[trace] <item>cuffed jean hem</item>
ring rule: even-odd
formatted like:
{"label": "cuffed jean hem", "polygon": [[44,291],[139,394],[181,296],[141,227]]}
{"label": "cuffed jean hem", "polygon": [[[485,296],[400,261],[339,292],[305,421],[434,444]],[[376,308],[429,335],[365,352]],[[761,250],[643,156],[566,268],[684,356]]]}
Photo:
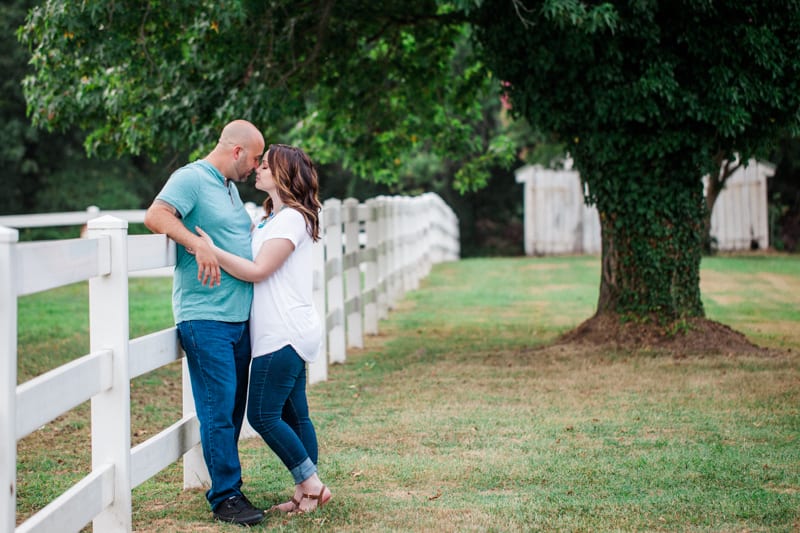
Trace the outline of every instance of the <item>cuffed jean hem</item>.
{"label": "cuffed jean hem", "polygon": [[299,484],[307,479],[317,472],[317,468],[310,458],[306,458],[301,464],[290,470],[290,472],[293,477],[295,484]]}

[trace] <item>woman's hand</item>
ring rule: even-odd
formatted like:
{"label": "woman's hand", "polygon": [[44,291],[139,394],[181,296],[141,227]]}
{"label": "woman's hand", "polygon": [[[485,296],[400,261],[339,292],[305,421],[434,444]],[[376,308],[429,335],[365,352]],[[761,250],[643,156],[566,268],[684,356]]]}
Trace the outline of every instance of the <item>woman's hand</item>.
{"label": "woman's hand", "polygon": [[195,249],[187,249],[188,252],[195,256],[198,264],[198,278],[204,286],[207,282],[210,288],[221,284],[221,278],[219,262],[217,255],[218,248],[215,245],[213,239],[198,226],[194,227],[203,243]]}
{"label": "woman's hand", "polygon": [[216,249],[217,248],[212,238],[206,233],[198,226],[196,226],[195,229],[198,234],[212,249]]}

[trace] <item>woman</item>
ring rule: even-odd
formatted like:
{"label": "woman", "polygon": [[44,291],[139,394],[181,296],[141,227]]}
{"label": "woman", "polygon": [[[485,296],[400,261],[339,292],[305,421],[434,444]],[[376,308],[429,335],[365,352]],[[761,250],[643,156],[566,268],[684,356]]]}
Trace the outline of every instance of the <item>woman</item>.
{"label": "woman", "polygon": [[314,427],[309,417],[306,389],[306,363],[312,363],[319,355],[322,336],[321,321],[312,301],[312,243],[320,238],[318,187],[317,171],[308,156],[299,148],[283,145],[270,145],[256,173],[255,187],[269,194],[264,203],[265,215],[252,234],[253,262],[217,248],[200,227],[196,230],[212,247],[222,268],[239,279],[255,282],[250,318],[252,361],[247,413],[249,422],[282,461],[295,479],[295,492],[290,500],[271,509],[286,512],[309,512],[327,503],[333,495],[317,475],[318,445]]}

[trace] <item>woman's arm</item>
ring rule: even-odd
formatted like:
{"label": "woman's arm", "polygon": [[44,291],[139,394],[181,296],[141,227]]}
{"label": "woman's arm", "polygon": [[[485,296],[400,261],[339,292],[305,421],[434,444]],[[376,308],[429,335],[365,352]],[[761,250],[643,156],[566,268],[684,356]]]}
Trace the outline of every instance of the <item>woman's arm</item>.
{"label": "woman's arm", "polygon": [[291,240],[284,238],[267,239],[262,245],[254,261],[249,260],[218,248],[213,241],[201,228],[196,227],[198,234],[210,245],[222,268],[231,275],[244,281],[257,282],[264,280],[277,270],[285,261],[294,250],[294,245]]}

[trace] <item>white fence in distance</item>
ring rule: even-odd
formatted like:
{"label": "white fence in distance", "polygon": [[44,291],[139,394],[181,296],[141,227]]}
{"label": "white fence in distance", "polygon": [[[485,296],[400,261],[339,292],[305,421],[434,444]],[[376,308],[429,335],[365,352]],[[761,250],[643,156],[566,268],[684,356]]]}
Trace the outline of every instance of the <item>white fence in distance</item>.
{"label": "white fence in distance", "polygon": [[[597,209],[584,203],[583,186],[578,172],[573,170],[551,170],[536,166],[526,166],[516,170],[516,181],[524,184],[524,247],[526,255],[582,254],[596,254],[601,252],[601,231]],[[716,239],[717,249],[723,251],[748,250],[755,247],[763,250],[769,247],[767,180],[775,171],[772,166],[752,159],[747,166],[742,166],[730,177],[716,201],[711,220],[711,236]]]}
{"label": "white fence in distance", "polygon": [[[17,227],[87,224],[86,238],[19,243],[19,230],[4,226],[11,217],[0,217],[0,446],[0,532],[76,532],[92,521],[94,531],[111,532],[132,531],[132,489],[184,456],[184,488],[208,485],[208,475],[203,462],[187,371],[174,326],[136,339],[129,339],[128,276],[175,265],[175,243],[162,235],[127,235],[128,220],[108,215],[84,220],[85,212],[62,218],[48,216],[48,224],[38,219],[14,219]],[[379,322],[406,291],[416,288],[434,263],[459,259],[458,221],[452,210],[434,193],[413,197],[378,197],[362,203],[354,200],[326,200],[322,211],[323,237],[314,247],[314,302],[325,320],[324,356],[309,368],[309,384],[327,379],[328,363],[345,361],[348,347],[363,347],[363,334],[377,334]],[[24,522],[16,527],[16,442],[86,400],[91,400],[92,470],[85,477]],[[89,280],[90,352],[24,383],[17,385],[17,297]],[[177,360],[183,360],[183,417],[161,432],[131,449],[130,420],[130,380]],[[143,221],[143,211],[124,212],[132,222]]]}

